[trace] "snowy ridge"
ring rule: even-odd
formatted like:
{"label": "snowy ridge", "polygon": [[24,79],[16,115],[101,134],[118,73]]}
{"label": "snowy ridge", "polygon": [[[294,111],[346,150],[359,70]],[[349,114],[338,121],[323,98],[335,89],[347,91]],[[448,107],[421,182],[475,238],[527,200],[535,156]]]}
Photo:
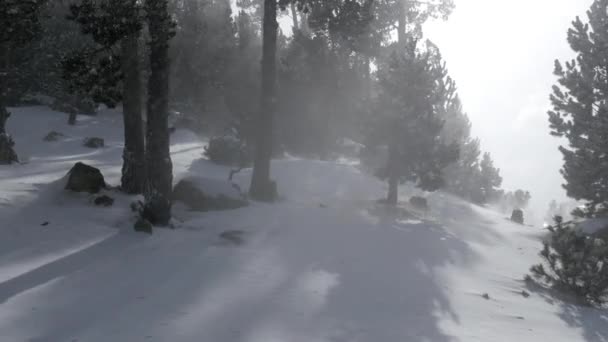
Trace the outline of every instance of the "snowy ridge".
{"label": "snowy ridge", "polygon": [[[608,341],[608,315],[602,310],[579,307],[549,296],[545,290],[527,288],[522,279],[532,264],[537,263],[543,229],[512,224],[501,215],[442,193],[429,195],[429,213],[390,212],[375,203],[385,192],[384,184],[349,164],[293,159],[274,161],[272,171],[283,200],[275,204],[255,204],[235,211],[200,213],[175,208],[176,230],[157,229],[152,236],[131,232],[133,217],[128,205],[135,198],[108,192],[117,201],[112,208],[96,208],[88,195],[63,193],[61,179],[75,161],[84,161],[100,168],[111,184],[118,184],[122,151],[120,115],[109,110],[96,117],[82,117],[76,127],[65,126],[66,116],[40,107],[14,109],[8,130],[14,133],[19,154],[29,156],[27,164],[0,169],[0,341],[134,341],[289,342],[498,341]],[[230,170],[201,159],[204,143],[188,132],[179,131],[172,137],[175,180],[194,175],[225,181]],[[91,150],[81,146],[82,138],[95,135],[106,139],[106,149]],[[50,143],[41,141],[51,129],[66,134],[66,140]],[[243,190],[248,186],[249,170],[244,170],[234,177]]]}

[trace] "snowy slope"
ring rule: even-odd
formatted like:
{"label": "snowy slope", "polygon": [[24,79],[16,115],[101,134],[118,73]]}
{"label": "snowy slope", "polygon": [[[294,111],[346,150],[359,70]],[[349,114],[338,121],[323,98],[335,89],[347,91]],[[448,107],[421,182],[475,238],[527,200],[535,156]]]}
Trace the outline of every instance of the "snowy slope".
{"label": "snowy slope", "polygon": [[[550,297],[546,291],[527,289],[521,280],[531,264],[536,263],[542,230],[510,223],[498,214],[441,193],[430,195],[430,212],[414,216],[399,212],[391,213],[373,203],[385,193],[384,185],[347,164],[293,159],[273,162],[273,171],[284,199],[276,204],[256,204],[232,212],[192,213],[177,204],[175,211],[177,230],[157,229],[152,236],[131,232],[132,217],[127,204],[135,198],[110,193],[118,200],[112,208],[94,208],[88,195],[64,194],[62,178],[73,163],[83,161],[99,166],[111,184],[119,183],[122,123],[118,114],[109,110],[94,118],[82,118],[76,127],[65,126],[66,116],[38,107],[15,109],[8,128],[14,133],[20,157],[27,156],[27,164],[0,168],[0,341],[100,341],[320,342],[465,341],[608,341],[608,316],[605,311],[578,307]],[[203,142],[183,130],[171,138],[176,181],[191,174],[225,180],[229,171],[201,159]],[[106,139],[107,148],[95,151],[80,146],[83,137],[95,135]],[[51,129],[67,134],[65,141],[50,143],[41,141]],[[235,177],[243,189],[248,185],[248,169]],[[520,293],[525,289],[532,295],[527,299]]]}

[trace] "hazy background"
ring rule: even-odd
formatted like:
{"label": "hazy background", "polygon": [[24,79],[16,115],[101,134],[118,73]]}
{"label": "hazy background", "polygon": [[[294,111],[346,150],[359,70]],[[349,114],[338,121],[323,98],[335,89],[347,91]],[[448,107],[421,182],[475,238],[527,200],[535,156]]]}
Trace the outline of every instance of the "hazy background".
{"label": "hazy background", "polygon": [[439,46],[447,63],[451,75],[456,79],[464,106],[473,124],[473,135],[481,138],[481,147],[491,153],[504,178],[503,187],[508,190],[522,188],[532,192],[531,208],[539,219],[543,216],[551,199],[564,200],[565,194],[561,187],[562,178],[559,173],[562,163],[561,155],[557,149],[560,143],[559,139],[549,136],[547,113],[550,105],[549,96],[551,87],[556,80],[552,73],[555,59],[571,58],[573,55],[566,40],[567,31],[576,15],[584,16],[592,0],[455,0],[456,9],[447,22],[430,22],[425,28],[425,35]]}

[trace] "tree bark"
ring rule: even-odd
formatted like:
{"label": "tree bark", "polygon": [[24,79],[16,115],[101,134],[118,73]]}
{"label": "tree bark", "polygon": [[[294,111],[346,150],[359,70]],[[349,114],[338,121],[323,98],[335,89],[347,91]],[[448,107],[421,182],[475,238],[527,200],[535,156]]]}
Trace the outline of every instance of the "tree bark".
{"label": "tree bark", "polygon": [[145,180],[145,145],[142,112],[142,84],[140,72],[138,34],[136,33],[123,39],[121,43],[122,55],[122,69],[124,78],[123,89],[123,109],[124,135],[125,143],[123,153],[123,161],[121,183],[121,187],[124,192],[131,194],[143,193]]}
{"label": "tree bark", "polygon": [[387,204],[395,206],[398,204],[398,189],[399,183],[398,160],[398,151],[395,142],[391,142],[389,146],[387,166],[388,180],[388,186],[389,186],[387,198]]}
{"label": "tree bark", "polygon": [[148,118],[146,133],[146,180],[144,193],[145,199],[143,217],[155,225],[167,226],[171,217],[172,165],[169,147],[168,110],[169,75],[169,59],[170,19],[167,8],[167,0],[147,0],[146,4],[150,41],[150,72],[149,76],[147,108]]}
{"label": "tree bark", "polygon": [[8,79],[10,62],[9,57],[10,52],[8,43],[0,43],[0,164],[11,164],[14,162],[18,162],[18,158],[13,148],[14,143],[10,135],[7,134],[6,129],[6,123],[10,115],[10,113],[7,108],[8,86]]}
{"label": "tree bark", "polygon": [[277,0],[265,0],[264,7],[262,73],[262,86],[260,111],[257,124],[257,128],[256,147],[252,179],[250,189],[250,194],[253,199],[264,201],[273,201],[276,197],[276,183],[270,180],[270,166],[272,154],[273,142],[273,119],[276,108],[276,53],[278,24],[276,19],[277,13]]}
{"label": "tree bark", "polygon": [[299,30],[298,15],[295,3],[293,1],[290,6],[291,10],[292,20],[293,18],[293,28],[294,32],[298,30]]}
{"label": "tree bark", "polygon": [[9,60],[9,51],[8,44],[0,44],[0,134],[6,134],[6,122],[10,115],[6,107],[7,106],[8,86]]}
{"label": "tree bark", "polygon": [[399,46],[404,46],[406,41],[406,31],[407,17],[406,19],[407,13],[407,1],[409,0],[400,0],[400,2],[398,8],[398,40]]}
{"label": "tree bark", "polygon": [[365,84],[364,89],[365,93],[365,97],[366,99],[370,99],[372,95],[372,90],[371,69],[371,59],[368,55],[364,55],[364,70],[365,78],[364,80]]}

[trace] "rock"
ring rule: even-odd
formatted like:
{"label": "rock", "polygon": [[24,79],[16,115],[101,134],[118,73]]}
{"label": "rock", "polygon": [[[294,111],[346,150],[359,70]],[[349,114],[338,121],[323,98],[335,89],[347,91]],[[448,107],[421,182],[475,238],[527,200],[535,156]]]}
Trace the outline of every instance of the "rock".
{"label": "rock", "polygon": [[524,217],[523,210],[519,209],[514,209],[511,216],[511,221],[512,221],[519,224],[524,224]]}
{"label": "rock", "polygon": [[130,204],[130,208],[132,212],[139,213],[139,214],[143,213],[144,206],[143,202],[138,200],[139,201],[135,201]]}
{"label": "rock", "polygon": [[482,296],[482,298],[486,299],[487,300],[491,299],[490,298],[489,294],[488,293],[484,293]]}
{"label": "rock", "polygon": [[83,145],[86,147],[93,148],[101,148],[105,146],[105,142],[104,139],[96,137],[87,137],[89,138],[85,138]]}
{"label": "rock", "polygon": [[526,298],[530,297],[530,293],[526,292],[528,291],[522,290],[522,292],[521,293],[524,298]]}
{"label": "rock", "polygon": [[80,162],[77,162],[68,173],[69,177],[65,189],[77,192],[97,193],[102,189],[107,187],[103,176],[99,169]]}
{"label": "rock", "polygon": [[103,195],[96,198],[95,197],[94,203],[95,205],[100,206],[108,207],[113,205],[114,203],[114,199],[106,195]]}
{"label": "rock", "polygon": [[230,182],[204,178],[202,177],[191,177],[181,180],[174,188],[172,198],[175,201],[179,201],[187,205],[191,210],[200,211],[205,211],[228,210],[240,208],[248,205],[247,201],[237,188]]}
{"label": "rock", "polygon": [[43,139],[43,141],[49,142],[53,142],[57,141],[62,138],[66,136],[65,135],[59,132],[55,131],[50,131]]}
{"label": "rock", "polygon": [[409,201],[413,208],[414,207],[416,209],[425,211],[428,210],[428,202],[426,198],[421,197],[417,196],[412,196]]}
{"label": "rock", "polygon": [[51,223],[47,221],[46,221],[42,223],[41,226],[47,226]]}
{"label": "rock", "polygon": [[230,231],[225,231],[220,234],[219,237],[226,243],[233,245],[242,245],[244,242],[244,232],[239,230],[228,230]]}
{"label": "rock", "polygon": [[142,218],[140,218],[135,222],[134,226],[134,230],[137,232],[142,232],[150,234],[152,234],[153,227],[151,223],[147,220]]}

